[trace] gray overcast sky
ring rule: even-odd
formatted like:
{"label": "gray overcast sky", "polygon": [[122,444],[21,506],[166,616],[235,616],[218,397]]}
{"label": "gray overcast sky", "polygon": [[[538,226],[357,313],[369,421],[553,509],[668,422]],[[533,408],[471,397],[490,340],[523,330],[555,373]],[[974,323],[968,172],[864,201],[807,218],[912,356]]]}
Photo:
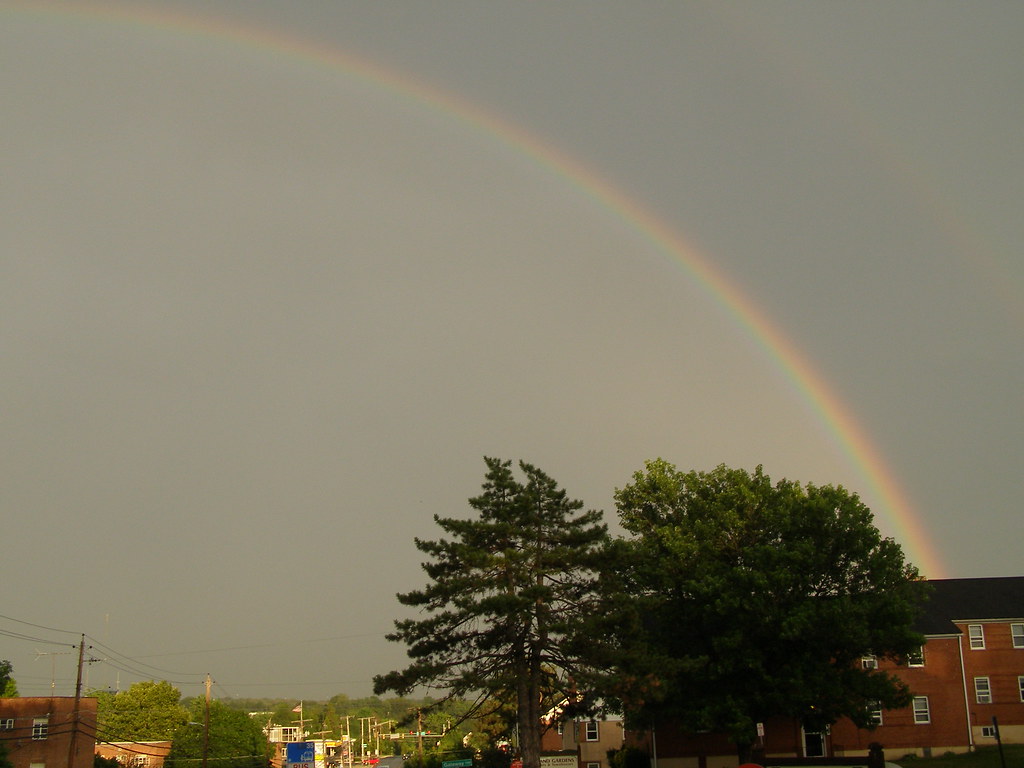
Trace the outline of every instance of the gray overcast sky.
{"label": "gray overcast sky", "polygon": [[[3,565],[0,658],[11,658],[22,694],[72,693],[75,666],[66,646],[85,631],[97,645],[87,681],[97,687],[165,677],[192,695],[209,671],[220,695],[316,697],[369,694],[371,675],[404,665],[404,650],[382,639],[400,609],[393,595],[424,584],[412,538],[436,536],[432,514],[463,515],[483,476],[483,454],[532,461],[613,523],[612,495],[646,459],[661,456],[684,469],[763,464],[770,475],[855,489],[929,577],[1020,575],[1024,371],[1022,65],[1023,5],[1017,3],[359,2],[0,3],[0,358]],[[647,215],[664,222],[782,332],[846,407],[928,537],[909,541],[900,515],[758,335],[638,222],[532,151],[513,131],[588,169]],[[475,110],[505,124],[505,135],[468,118]],[[389,72],[390,88],[362,65]]]}

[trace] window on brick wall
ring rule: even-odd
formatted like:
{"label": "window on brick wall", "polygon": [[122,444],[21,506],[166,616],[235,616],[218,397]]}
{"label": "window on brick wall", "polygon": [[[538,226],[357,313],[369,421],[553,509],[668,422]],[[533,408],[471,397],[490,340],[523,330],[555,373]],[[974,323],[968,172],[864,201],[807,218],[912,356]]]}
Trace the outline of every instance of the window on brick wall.
{"label": "window on brick wall", "polygon": [[984,627],[980,624],[973,624],[968,625],[969,645],[971,649],[985,649]]}
{"label": "window on brick wall", "polygon": [[48,733],[48,717],[44,717],[40,718],[34,718],[32,726],[32,740],[46,740]]}
{"label": "window on brick wall", "polygon": [[920,646],[918,649],[908,654],[906,661],[907,667],[921,667],[925,666],[924,646]]}
{"label": "window on brick wall", "polygon": [[1011,627],[1012,648],[1020,649],[1024,649],[1024,623],[1014,623],[1010,625]]}
{"label": "window on brick wall", "polygon": [[918,696],[913,698],[913,714],[915,724],[926,724],[930,723],[930,709],[928,697],[924,696]]}
{"label": "window on brick wall", "polygon": [[861,658],[861,664],[863,669],[868,670],[873,670],[878,668],[878,662],[876,656],[872,654],[868,654]]}
{"label": "window on brick wall", "polygon": [[14,726],[14,718],[7,718],[5,719],[0,719],[0,730],[13,730]]}
{"label": "window on brick wall", "polygon": [[599,741],[599,723],[595,720],[586,721],[585,736],[586,741]]}
{"label": "window on brick wall", "polygon": [[992,697],[991,686],[989,677],[974,677],[974,683],[976,698],[976,702],[980,704],[985,704],[992,703]]}
{"label": "window on brick wall", "polygon": [[1017,676],[1020,698],[1021,701],[1024,702],[1024,676]]}
{"label": "window on brick wall", "polygon": [[875,702],[869,706],[868,713],[869,718],[872,725],[877,726],[883,725],[883,715],[880,702]]}

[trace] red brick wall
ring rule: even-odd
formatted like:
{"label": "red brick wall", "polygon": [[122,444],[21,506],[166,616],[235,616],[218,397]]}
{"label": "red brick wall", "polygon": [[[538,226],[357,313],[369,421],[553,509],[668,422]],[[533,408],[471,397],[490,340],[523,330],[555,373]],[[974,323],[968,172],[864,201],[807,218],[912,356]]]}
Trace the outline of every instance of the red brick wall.
{"label": "red brick wall", "polygon": [[848,721],[837,722],[832,728],[832,746],[835,751],[857,752],[867,750],[869,744],[876,741],[882,744],[889,760],[917,748],[930,747],[944,751],[948,749],[966,749],[970,743],[961,675],[959,639],[954,637],[929,639],[925,647],[925,665],[921,667],[909,667],[882,661],[879,668],[894,673],[908,684],[914,695],[927,696],[930,710],[930,724],[915,723],[912,707],[883,711],[883,724],[872,731],[858,730]]}
{"label": "red brick wall", "polygon": [[[97,705],[96,698],[81,698],[79,708],[79,724],[76,729],[74,715],[75,701],[74,697],[19,697],[0,699],[0,725],[6,725],[7,720],[13,720],[13,729],[0,731],[8,752],[8,758],[16,768],[28,768],[33,764],[42,764],[47,768],[68,768],[70,752],[74,732],[74,753],[71,768],[92,768],[94,755]],[[33,739],[33,719],[48,717],[46,739]]]}
{"label": "red brick wall", "polygon": [[[968,624],[958,624],[964,635],[964,666],[967,683],[970,719],[979,738],[981,726],[991,725],[993,715],[997,718],[1006,738],[1006,727],[1024,725],[1024,704],[1021,700],[1018,677],[1024,675],[1024,649],[1012,648],[1010,621],[978,623],[983,627],[985,646],[983,650],[969,649]],[[988,676],[991,685],[992,703],[977,703],[974,678],[979,676]]]}

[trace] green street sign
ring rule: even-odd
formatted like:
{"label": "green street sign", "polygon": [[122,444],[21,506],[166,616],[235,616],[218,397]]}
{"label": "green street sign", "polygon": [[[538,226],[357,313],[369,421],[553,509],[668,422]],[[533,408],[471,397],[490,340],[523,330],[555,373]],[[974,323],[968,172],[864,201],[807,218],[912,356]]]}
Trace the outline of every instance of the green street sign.
{"label": "green street sign", "polygon": [[451,760],[442,762],[442,768],[472,768],[473,762],[471,758],[465,758],[463,759]]}

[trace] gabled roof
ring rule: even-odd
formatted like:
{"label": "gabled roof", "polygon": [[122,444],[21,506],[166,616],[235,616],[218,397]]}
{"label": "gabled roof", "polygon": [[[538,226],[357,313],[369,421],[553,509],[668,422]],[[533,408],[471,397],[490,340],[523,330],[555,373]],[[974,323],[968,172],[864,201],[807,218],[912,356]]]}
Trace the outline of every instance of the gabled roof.
{"label": "gabled roof", "polygon": [[916,624],[916,629],[924,635],[946,635],[959,633],[953,621],[1017,620],[1024,621],[1024,576],[1007,577],[927,580],[932,592]]}

